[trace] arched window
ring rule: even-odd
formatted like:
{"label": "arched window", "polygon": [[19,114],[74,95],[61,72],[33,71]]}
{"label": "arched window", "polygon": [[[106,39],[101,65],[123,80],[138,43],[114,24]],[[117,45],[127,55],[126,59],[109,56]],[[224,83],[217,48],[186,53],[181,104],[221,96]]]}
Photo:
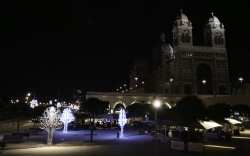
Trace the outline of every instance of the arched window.
{"label": "arched window", "polygon": [[168,94],[169,92],[169,88],[165,88],[165,93]]}
{"label": "arched window", "polygon": [[215,45],[223,45],[223,42],[222,35],[218,30],[217,32],[216,30],[215,35],[214,41]]}
{"label": "arched window", "polygon": [[220,86],[219,89],[219,94],[221,95],[225,95],[226,93],[226,87],[224,86]]}
{"label": "arched window", "polygon": [[190,39],[189,32],[187,29],[183,29],[182,34],[182,42],[185,43],[190,43]]}
{"label": "arched window", "polygon": [[184,94],[192,94],[192,87],[190,85],[186,85],[184,88]]}

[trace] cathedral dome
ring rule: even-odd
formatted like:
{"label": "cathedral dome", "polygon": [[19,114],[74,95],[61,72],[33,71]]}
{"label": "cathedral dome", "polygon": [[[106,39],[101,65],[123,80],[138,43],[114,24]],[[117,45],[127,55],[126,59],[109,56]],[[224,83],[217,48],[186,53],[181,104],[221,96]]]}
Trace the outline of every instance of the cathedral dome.
{"label": "cathedral dome", "polygon": [[180,14],[176,17],[175,24],[176,26],[181,25],[186,25],[186,26],[190,24],[190,23],[187,16],[181,12],[183,11],[181,10],[180,9]]}
{"label": "cathedral dome", "polygon": [[188,22],[188,17],[184,14],[181,12],[176,18],[176,20],[187,20]]}
{"label": "cathedral dome", "polygon": [[218,18],[217,17],[212,14],[214,13],[211,13],[212,15],[209,19],[207,23],[207,25],[209,25],[215,27],[220,26],[220,22]]}

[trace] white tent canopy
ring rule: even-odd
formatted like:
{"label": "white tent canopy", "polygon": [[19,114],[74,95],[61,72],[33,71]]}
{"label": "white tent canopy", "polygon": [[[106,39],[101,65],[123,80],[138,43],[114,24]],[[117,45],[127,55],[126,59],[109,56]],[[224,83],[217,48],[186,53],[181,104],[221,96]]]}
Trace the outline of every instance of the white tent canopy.
{"label": "white tent canopy", "polygon": [[243,123],[235,119],[229,118],[225,118],[225,120],[226,120],[232,124],[238,124]]}
{"label": "white tent canopy", "polygon": [[223,126],[211,120],[209,121],[204,121],[198,120],[199,123],[206,129],[210,129],[216,127],[220,127]]}

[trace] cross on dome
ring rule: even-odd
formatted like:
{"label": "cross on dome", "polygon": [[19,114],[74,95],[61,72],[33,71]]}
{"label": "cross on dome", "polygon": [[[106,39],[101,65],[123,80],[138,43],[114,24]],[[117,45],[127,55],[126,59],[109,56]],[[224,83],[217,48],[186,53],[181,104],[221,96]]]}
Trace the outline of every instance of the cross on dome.
{"label": "cross on dome", "polygon": [[212,13],[212,17],[214,13],[212,11],[211,15]]}

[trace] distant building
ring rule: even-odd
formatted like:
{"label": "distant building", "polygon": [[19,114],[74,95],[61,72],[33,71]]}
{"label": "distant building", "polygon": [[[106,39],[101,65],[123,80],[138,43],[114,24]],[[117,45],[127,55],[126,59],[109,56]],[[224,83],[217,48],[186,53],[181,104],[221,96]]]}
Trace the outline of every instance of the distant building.
{"label": "distant building", "polygon": [[173,47],[169,44],[165,42],[165,34],[161,32],[159,43],[154,46],[149,60],[147,56],[138,58],[130,72],[130,90],[127,92],[116,92],[111,93],[99,92],[87,92],[86,99],[90,97],[95,97],[106,101],[110,101],[110,112],[112,113],[116,104],[123,104],[125,107],[135,102],[152,104],[155,96],[169,108],[173,107],[179,100],[189,94],[197,95],[200,98],[208,105],[215,104],[219,102],[224,102],[230,104],[238,104],[241,97],[243,105],[250,99],[242,94],[238,96],[231,95],[232,93],[230,86],[227,55],[225,37],[225,32],[224,25],[220,23],[219,19],[212,14],[208,20],[204,28],[204,40],[205,46],[194,46],[193,43],[192,23],[185,14],[181,11],[174,22],[172,31],[173,35]]}
{"label": "distant building", "polygon": [[230,89],[227,54],[225,44],[225,30],[223,25],[219,20],[219,19],[212,14],[205,26],[204,33],[205,46],[194,46],[193,43],[192,24],[186,15],[180,12],[173,25],[173,49],[170,44],[165,42],[165,37],[164,33],[160,33],[160,42],[156,44],[152,51],[151,60],[144,57],[138,58],[130,72],[130,92],[162,93],[181,94],[199,94],[222,95],[230,95]]}

